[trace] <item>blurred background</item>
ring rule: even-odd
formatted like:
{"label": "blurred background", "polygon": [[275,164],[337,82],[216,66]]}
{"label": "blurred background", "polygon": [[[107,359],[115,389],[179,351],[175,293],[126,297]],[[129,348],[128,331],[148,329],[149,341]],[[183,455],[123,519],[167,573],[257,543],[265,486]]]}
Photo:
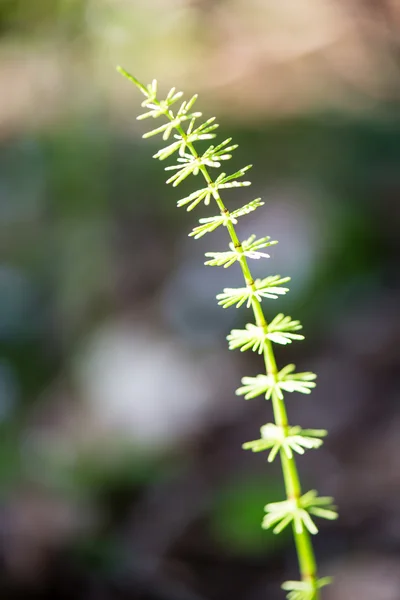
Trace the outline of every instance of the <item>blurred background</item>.
{"label": "blurred background", "polygon": [[400,422],[399,399],[400,333],[398,272],[400,211],[400,7],[398,0],[39,0],[0,0],[0,593],[3,598],[101,600],[279,600],[281,581],[299,577],[290,532],[277,537],[260,529],[264,504],[284,498],[279,464],[267,465],[266,455],[243,452],[240,444],[259,437],[259,427],[272,419],[270,404],[258,398],[247,403],[233,394],[242,376],[259,373],[259,356],[228,352],[225,336],[251,319],[246,310],[222,309],[215,302],[216,293],[241,281],[239,270],[203,267],[205,251],[225,249],[228,240],[222,229],[195,242],[187,236],[199,217],[212,216],[216,210],[201,206],[192,214],[176,208],[176,201],[194,188],[192,181],[176,190],[166,187],[162,165],[151,159],[159,140],[141,141],[146,126],[135,121],[142,97],[114,68],[119,63],[146,83],[156,76],[165,93],[173,86],[200,95],[199,107],[205,115],[217,115],[222,134],[241,143],[229,169],[253,162],[252,187],[225,196],[231,209],[262,195],[266,205],[240,221],[240,236],[267,234],[280,241],[268,262],[254,264],[254,276],[292,275],[291,294],[265,304],[267,317],[282,311],[303,321],[307,341],[277,351],[279,365],[294,361],[299,369],[318,372],[318,385],[311,397],[287,397],[291,424],[330,429],[324,448],[298,459],[304,488],[335,496],[341,512],[338,523],[322,522],[315,544],[322,575],[334,575],[337,583],[324,591],[326,600],[400,600]]}

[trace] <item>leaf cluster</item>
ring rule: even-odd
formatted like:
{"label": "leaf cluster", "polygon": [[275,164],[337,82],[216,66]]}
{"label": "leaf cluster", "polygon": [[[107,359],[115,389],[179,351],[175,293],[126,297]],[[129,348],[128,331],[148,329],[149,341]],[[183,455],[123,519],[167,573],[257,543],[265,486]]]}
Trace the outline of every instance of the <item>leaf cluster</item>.
{"label": "leaf cluster", "polygon": [[313,582],[307,581],[287,581],[282,584],[282,589],[290,592],[287,596],[287,600],[314,600],[315,596],[315,592],[332,583],[332,577],[325,577],[317,580],[314,586]]}
{"label": "leaf cluster", "polygon": [[230,250],[225,252],[208,252],[204,255],[211,258],[204,263],[209,266],[224,266],[224,268],[231,266],[234,262],[239,261],[245,256],[245,257],[254,259],[269,258],[269,255],[260,251],[260,249],[270,246],[275,245],[277,241],[271,241],[269,236],[259,239],[258,240],[254,234],[242,242],[240,247],[236,248],[232,241],[229,245]]}
{"label": "leaf cluster", "polygon": [[203,236],[207,233],[210,233],[222,225],[226,227],[230,224],[237,224],[237,219],[241,216],[248,214],[252,212],[264,204],[259,197],[239,209],[230,213],[228,211],[214,217],[203,218],[199,219],[200,226],[194,228],[189,235],[197,239]]}
{"label": "leaf cluster", "polygon": [[280,274],[273,276],[269,276],[263,279],[257,279],[253,282],[245,287],[235,288],[225,288],[222,293],[217,295],[218,304],[225,308],[236,305],[237,309],[245,303],[248,309],[252,302],[255,298],[259,303],[264,298],[276,299],[280,295],[286,294],[289,290],[285,287],[280,287],[281,285],[290,281],[290,277],[281,278]]}
{"label": "leaf cluster", "polygon": [[267,349],[267,340],[284,345],[291,343],[294,340],[303,340],[304,336],[292,332],[297,331],[302,328],[300,322],[292,319],[280,313],[265,327],[258,326],[251,323],[247,324],[245,329],[233,329],[227,337],[230,349],[235,349],[239,348],[242,352],[250,349],[261,354]]}
{"label": "leaf cluster", "polygon": [[254,452],[260,452],[266,450],[270,450],[268,458],[268,462],[272,462],[280,450],[285,453],[288,459],[292,459],[294,451],[303,455],[306,449],[315,449],[320,447],[323,443],[322,437],[328,435],[326,430],[303,429],[299,426],[285,427],[279,426],[273,423],[269,423],[260,428],[261,438],[243,444],[243,449],[248,449]]}
{"label": "leaf cluster", "polygon": [[276,376],[269,374],[261,374],[254,377],[246,377],[242,378],[242,384],[244,385],[236,390],[236,395],[243,395],[246,400],[251,399],[263,394],[268,401],[275,394],[281,401],[283,398],[283,392],[297,392],[305,394],[310,394],[315,385],[316,374],[309,372],[303,372],[295,373],[295,364],[289,364],[278,372]]}
{"label": "leaf cluster", "polygon": [[316,490],[311,490],[297,499],[290,499],[279,502],[270,503],[265,506],[266,515],[265,515],[262,526],[266,529],[273,528],[274,533],[279,533],[290,524],[293,524],[294,529],[297,534],[302,534],[305,528],[313,535],[318,534],[318,529],[310,515],[330,520],[335,520],[338,516],[331,497],[318,497]]}

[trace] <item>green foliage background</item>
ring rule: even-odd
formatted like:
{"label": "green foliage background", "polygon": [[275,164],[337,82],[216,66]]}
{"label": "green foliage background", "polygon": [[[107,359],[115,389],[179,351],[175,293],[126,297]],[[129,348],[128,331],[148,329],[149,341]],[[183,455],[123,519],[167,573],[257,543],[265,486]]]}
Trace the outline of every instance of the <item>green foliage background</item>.
{"label": "green foliage background", "polygon": [[[203,113],[217,114],[224,134],[240,144],[239,164],[253,163],[253,193],[266,201],[265,213],[252,223],[280,243],[273,255],[274,271],[292,275],[292,292],[279,308],[302,319],[308,343],[299,350],[289,349],[290,359],[320,373],[315,410],[292,407],[304,426],[326,427],[332,432],[320,461],[305,463],[304,477],[313,487],[316,480],[329,485],[344,515],[340,527],[328,526],[320,552],[329,573],[333,564],[338,584],[329,599],[352,597],[345,581],[348,568],[365,599],[379,600],[381,576],[377,565],[385,565],[394,600],[400,588],[395,568],[400,543],[391,524],[400,518],[391,500],[400,470],[392,451],[398,440],[397,374],[398,368],[397,283],[400,171],[398,11],[383,2],[379,19],[361,2],[343,39],[329,34],[342,31],[339,11],[332,17],[311,5],[307,26],[289,3],[203,2],[15,1],[0,2],[0,419],[0,483],[2,502],[1,531],[1,594],[11,598],[17,593],[73,597],[171,597],[200,595],[206,599],[279,597],[279,582],[293,571],[294,557],[289,546],[258,529],[260,506],[279,497],[280,473],[239,449],[242,442],[253,437],[268,408],[262,404],[241,414],[233,393],[245,369],[227,361],[224,337],[229,329],[246,323],[223,321],[213,297],[229,280],[208,283],[208,269],[193,271],[203,258],[185,238],[193,226],[192,214],[176,210],[174,191],[164,185],[164,173],[151,158],[158,145],[143,147],[133,121],[136,113],[131,91],[114,71],[118,62],[147,80],[156,76],[166,91],[173,83],[189,92],[200,92]],[[165,423],[164,439],[106,425],[113,408],[90,400],[80,378],[89,354],[101,346],[97,333],[122,322],[139,346],[146,343],[154,350],[181,347],[191,366],[211,358],[203,386],[215,381],[204,417],[187,409],[197,405],[196,384],[189,378],[184,424],[178,429],[163,397],[153,419]],[[324,32],[315,49],[303,53],[303,36],[311,40],[315,31]],[[365,589],[361,583],[370,572],[378,588]],[[147,367],[155,380],[161,365],[154,367],[148,351]],[[295,51],[282,52],[292,37],[299,41]],[[143,394],[132,397],[132,410],[138,410]]]}

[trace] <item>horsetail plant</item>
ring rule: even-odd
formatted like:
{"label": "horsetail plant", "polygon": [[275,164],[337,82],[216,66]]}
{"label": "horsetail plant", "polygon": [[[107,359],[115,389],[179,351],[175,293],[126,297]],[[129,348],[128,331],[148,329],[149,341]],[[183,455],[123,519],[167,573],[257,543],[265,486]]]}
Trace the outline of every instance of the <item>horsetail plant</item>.
{"label": "horsetail plant", "polygon": [[164,100],[158,100],[156,80],[145,86],[119,66],[119,72],[138,87],[145,97],[142,105],[147,111],[137,119],[164,117],[165,123],[145,134],[144,139],[159,134],[167,144],[155,154],[154,158],[164,160],[178,153],[176,164],[165,167],[171,174],[167,182],[176,187],[189,176],[202,174],[204,187],[179,200],[177,205],[191,211],[203,202],[207,206],[214,200],[220,212],[217,216],[202,218],[189,235],[198,239],[221,226],[225,227],[230,237],[229,249],[225,252],[207,252],[205,265],[229,267],[237,262],[243,274],[245,285],[239,288],[226,288],[217,296],[218,304],[225,308],[245,305],[252,308],[255,323],[247,323],[244,329],[234,329],[227,337],[230,349],[251,350],[263,356],[266,371],[254,377],[244,377],[236,394],[247,399],[263,396],[272,402],[274,422],[262,425],[259,439],[243,444],[243,448],[254,452],[269,451],[268,462],[272,462],[279,453],[286,492],[286,500],[267,504],[262,527],[278,534],[288,526],[292,528],[298,559],[301,581],[287,581],[282,586],[289,600],[320,600],[320,589],[332,582],[330,577],[318,578],[316,561],[311,537],[318,532],[314,517],[333,520],[338,517],[331,497],[318,497],[314,489],[303,494],[294,455],[320,447],[327,432],[323,430],[303,429],[299,426],[289,426],[283,393],[297,392],[308,395],[315,386],[316,375],[311,372],[297,372],[293,363],[278,370],[273,347],[274,343],[285,345],[304,338],[299,332],[302,327],[299,321],[280,313],[268,323],[261,304],[264,298],[275,299],[289,291],[285,285],[291,278],[276,275],[254,280],[249,267],[249,259],[269,258],[264,249],[277,243],[268,237],[258,239],[253,235],[241,242],[235,228],[239,218],[250,213],[265,204],[258,198],[230,213],[221,197],[221,192],[228,189],[249,186],[250,182],[242,179],[251,166],[247,166],[228,176],[224,171],[212,179],[211,172],[221,167],[222,162],[228,161],[237,147],[229,138],[201,153],[194,147],[197,142],[215,138],[218,125],[213,117],[199,124],[202,113],[192,110],[197,99],[197,95],[181,103],[178,109],[172,108],[184,95],[172,88]]}

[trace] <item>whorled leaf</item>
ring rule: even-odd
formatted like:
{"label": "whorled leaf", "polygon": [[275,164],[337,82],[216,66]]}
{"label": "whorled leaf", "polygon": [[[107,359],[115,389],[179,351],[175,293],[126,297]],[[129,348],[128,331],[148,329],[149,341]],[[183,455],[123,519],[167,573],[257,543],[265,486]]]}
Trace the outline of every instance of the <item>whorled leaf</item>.
{"label": "whorled leaf", "polygon": [[240,348],[242,352],[249,349],[260,354],[263,352],[267,338],[267,333],[264,328],[250,323],[247,324],[245,329],[233,329],[227,337],[229,344],[229,349],[231,350]]}
{"label": "whorled leaf", "polygon": [[269,423],[260,428],[261,438],[243,444],[243,449],[259,452],[266,450],[270,450],[268,457],[268,462],[272,462],[281,449],[285,452],[286,456],[291,460],[293,456],[293,451],[303,455],[306,449],[315,449],[320,447],[323,443],[322,437],[328,435],[326,430],[303,429],[299,426],[296,426],[284,428],[273,423]]}
{"label": "whorled leaf", "polygon": [[149,138],[154,136],[160,133],[162,133],[163,140],[168,140],[173,130],[181,125],[185,121],[193,119],[195,117],[200,117],[201,113],[199,112],[189,114],[183,113],[182,114],[178,113],[172,120],[146,133],[141,137],[145,138]]}
{"label": "whorled leaf", "polygon": [[179,200],[177,203],[178,208],[188,204],[187,211],[190,211],[198,205],[202,201],[204,201],[205,205],[209,205],[212,196],[217,199],[218,195],[218,186],[216,182],[215,183],[211,183],[206,187],[200,189]]}
{"label": "whorled leaf", "polygon": [[252,165],[248,165],[229,175],[227,175],[223,172],[219,175],[215,182],[218,185],[219,189],[226,189],[238,187],[243,187],[251,185],[251,181],[239,181],[238,178],[243,177],[248,170],[252,168]]}
{"label": "whorled leaf", "polygon": [[290,316],[286,316],[280,312],[268,325],[268,337],[272,342],[285,345],[290,343],[294,340],[304,340],[304,335],[293,333],[303,328],[299,320],[292,320]]}
{"label": "whorled leaf", "polygon": [[273,533],[278,534],[290,524],[292,523],[297,534],[302,534],[305,528],[313,535],[318,534],[318,529],[311,517],[313,515],[330,520],[335,520],[338,516],[331,497],[318,497],[316,490],[311,490],[297,499],[289,499],[284,501],[266,504],[265,508],[266,514],[264,518],[262,526],[266,529],[273,528]]}
{"label": "whorled leaf", "polygon": [[[232,158],[230,152],[237,148],[237,144],[229,146],[231,139],[229,138],[217,146],[212,145],[201,155],[195,155],[184,151],[177,160],[179,164],[166,167],[165,170],[176,170],[177,172],[168,179],[166,183],[172,183],[174,187],[178,185],[191,174],[196,176],[203,167],[220,168],[221,162]],[[209,184],[209,188],[220,189],[228,187],[234,187],[235,182],[223,183],[229,178],[220,176],[224,175],[222,173],[216,180],[214,184]],[[243,186],[247,182],[238,182],[238,186]],[[153,131],[159,133],[164,126]],[[172,121],[170,125],[176,126]]]}
{"label": "whorled leaf", "polygon": [[246,215],[254,211],[259,207],[265,205],[261,198],[256,198],[247,204],[236,210],[230,213],[231,219],[232,219],[232,223],[236,224],[239,217]]}
{"label": "whorled leaf", "polygon": [[287,600],[315,600],[316,595],[316,591],[332,583],[332,577],[325,577],[317,580],[315,583],[310,581],[287,581],[282,584],[282,589],[289,592],[287,595]]}
{"label": "whorled leaf", "polygon": [[166,182],[167,184],[172,183],[175,188],[178,185],[191,174],[195,176],[199,173],[202,167],[206,166],[215,168],[220,167],[220,163],[204,154],[204,155],[196,157],[188,153],[183,153],[185,154],[177,159],[179,164],[165,167],[165,171],[173,170],[177,171]]}
{"label": "whorled leaf", "polygon": [[295,373],[295,364],[290,364],[283,368],[276,376],[265,374],[261,374],[254,377],[246,377],[242,378],[242,384],[244,385],[236,390],[236,395],[244,395],[245,400],[254,398],[265,393],[265,397],[268,401],[274,392],[279,399],[283,399],[283,391],[292,392],[297,392],[309,394],[316,385],[315,383],[316,375],[311,372],[305,372]]}
{"label": "whorled leaf", "polygon": [[229,243],[230,251],[222,252],[208,252],[204,255],[211,258],[207,262],[206,260],[205,265],[212,266],[223,266],[226,268],[238,261],[244,256],[252,259],[269,258],[269,254],[259,251],[259,250],[266,247],[271,246],[277,243],[276,241],[271,241],[269,236],[257,240],[255,235],[252,235],[241,243],[241,247],[236,248],[232,242]]}
{"label": "whorled leaf", "polygon": [[275,276],[270,276],[263,279],[256,279],[251,286],[239,288],[225,288],[221,294],[217,295],[218,304],[225,308],[235,305],[237,308],[247,302],[247,308],[249,308],[253,299],[254,298],[260,301],[264,298],[276,299],[280,295],[284,295],[289,289],[284,287],[278,287],[287,282],[290,281],[290,277],[281,278],[279,274]]}
{"label": "whorled leaf", "polygon": [[174,137],[177,141],[173,142],[169,145],[159,150],[153,157],[162,160],[164,160],[170,156],[175,152],[178,151],[180,156],[184,156],[187,146],[196,142],[215,138],[216,134],[212,133],[219,125],[215,123],[215,116],[209,119],[194,129],[193,129],[197,116],[193,116],[185,134],[175,134]]}
{"label": "whorled leaf", "polygon": [[246,325],[246,329],[233,329],[227,337],[229,344],[229,350],[240,348],[241,352],[250,349],[261,354],[267,347],[267,340],[282,344],[286,344],[290,343],[294,340],[301,340],[305,337],[291,332],[302,328],[300,322],[291,320],[291,317],[285,317],[281,312],[265,327],[260,327],[251,323]]}
{"label": "whorled leaf", "polygon": [[225,217],[221,215],[217,215],[217,216],[199,219],[200,225],[194,228],[188,235],[195,238],[193,239],[198,239],[204,236],[205,234],[210,233],[219,227],[219,226],[224,225]]}
{"label": "whorled leaf", "polygon": [[[214,217],[201,218],[199,221],[200,225],[194,228],[188,235],[197,239],[198,239],[204,235],[213,231],[221,225],[227,226],[228,223],[237,224],[237,218],[243,215],[249,214],[264,204],[259,197],[239,209],[231,213],[228,212]],[[202,200],[204,199],[206,204],[206,199],[207,191],[210,190],[210,195],[207,200],[209,202],[213,188],[206,187],[199,191],[202,192],[206,191],[206,193],[197,201],[188,208],[189,211]],[[198,192],[194,192],[194,193],[178,202],[178,205],[181,206],[193,200],[197,200],[198,196]]]}

